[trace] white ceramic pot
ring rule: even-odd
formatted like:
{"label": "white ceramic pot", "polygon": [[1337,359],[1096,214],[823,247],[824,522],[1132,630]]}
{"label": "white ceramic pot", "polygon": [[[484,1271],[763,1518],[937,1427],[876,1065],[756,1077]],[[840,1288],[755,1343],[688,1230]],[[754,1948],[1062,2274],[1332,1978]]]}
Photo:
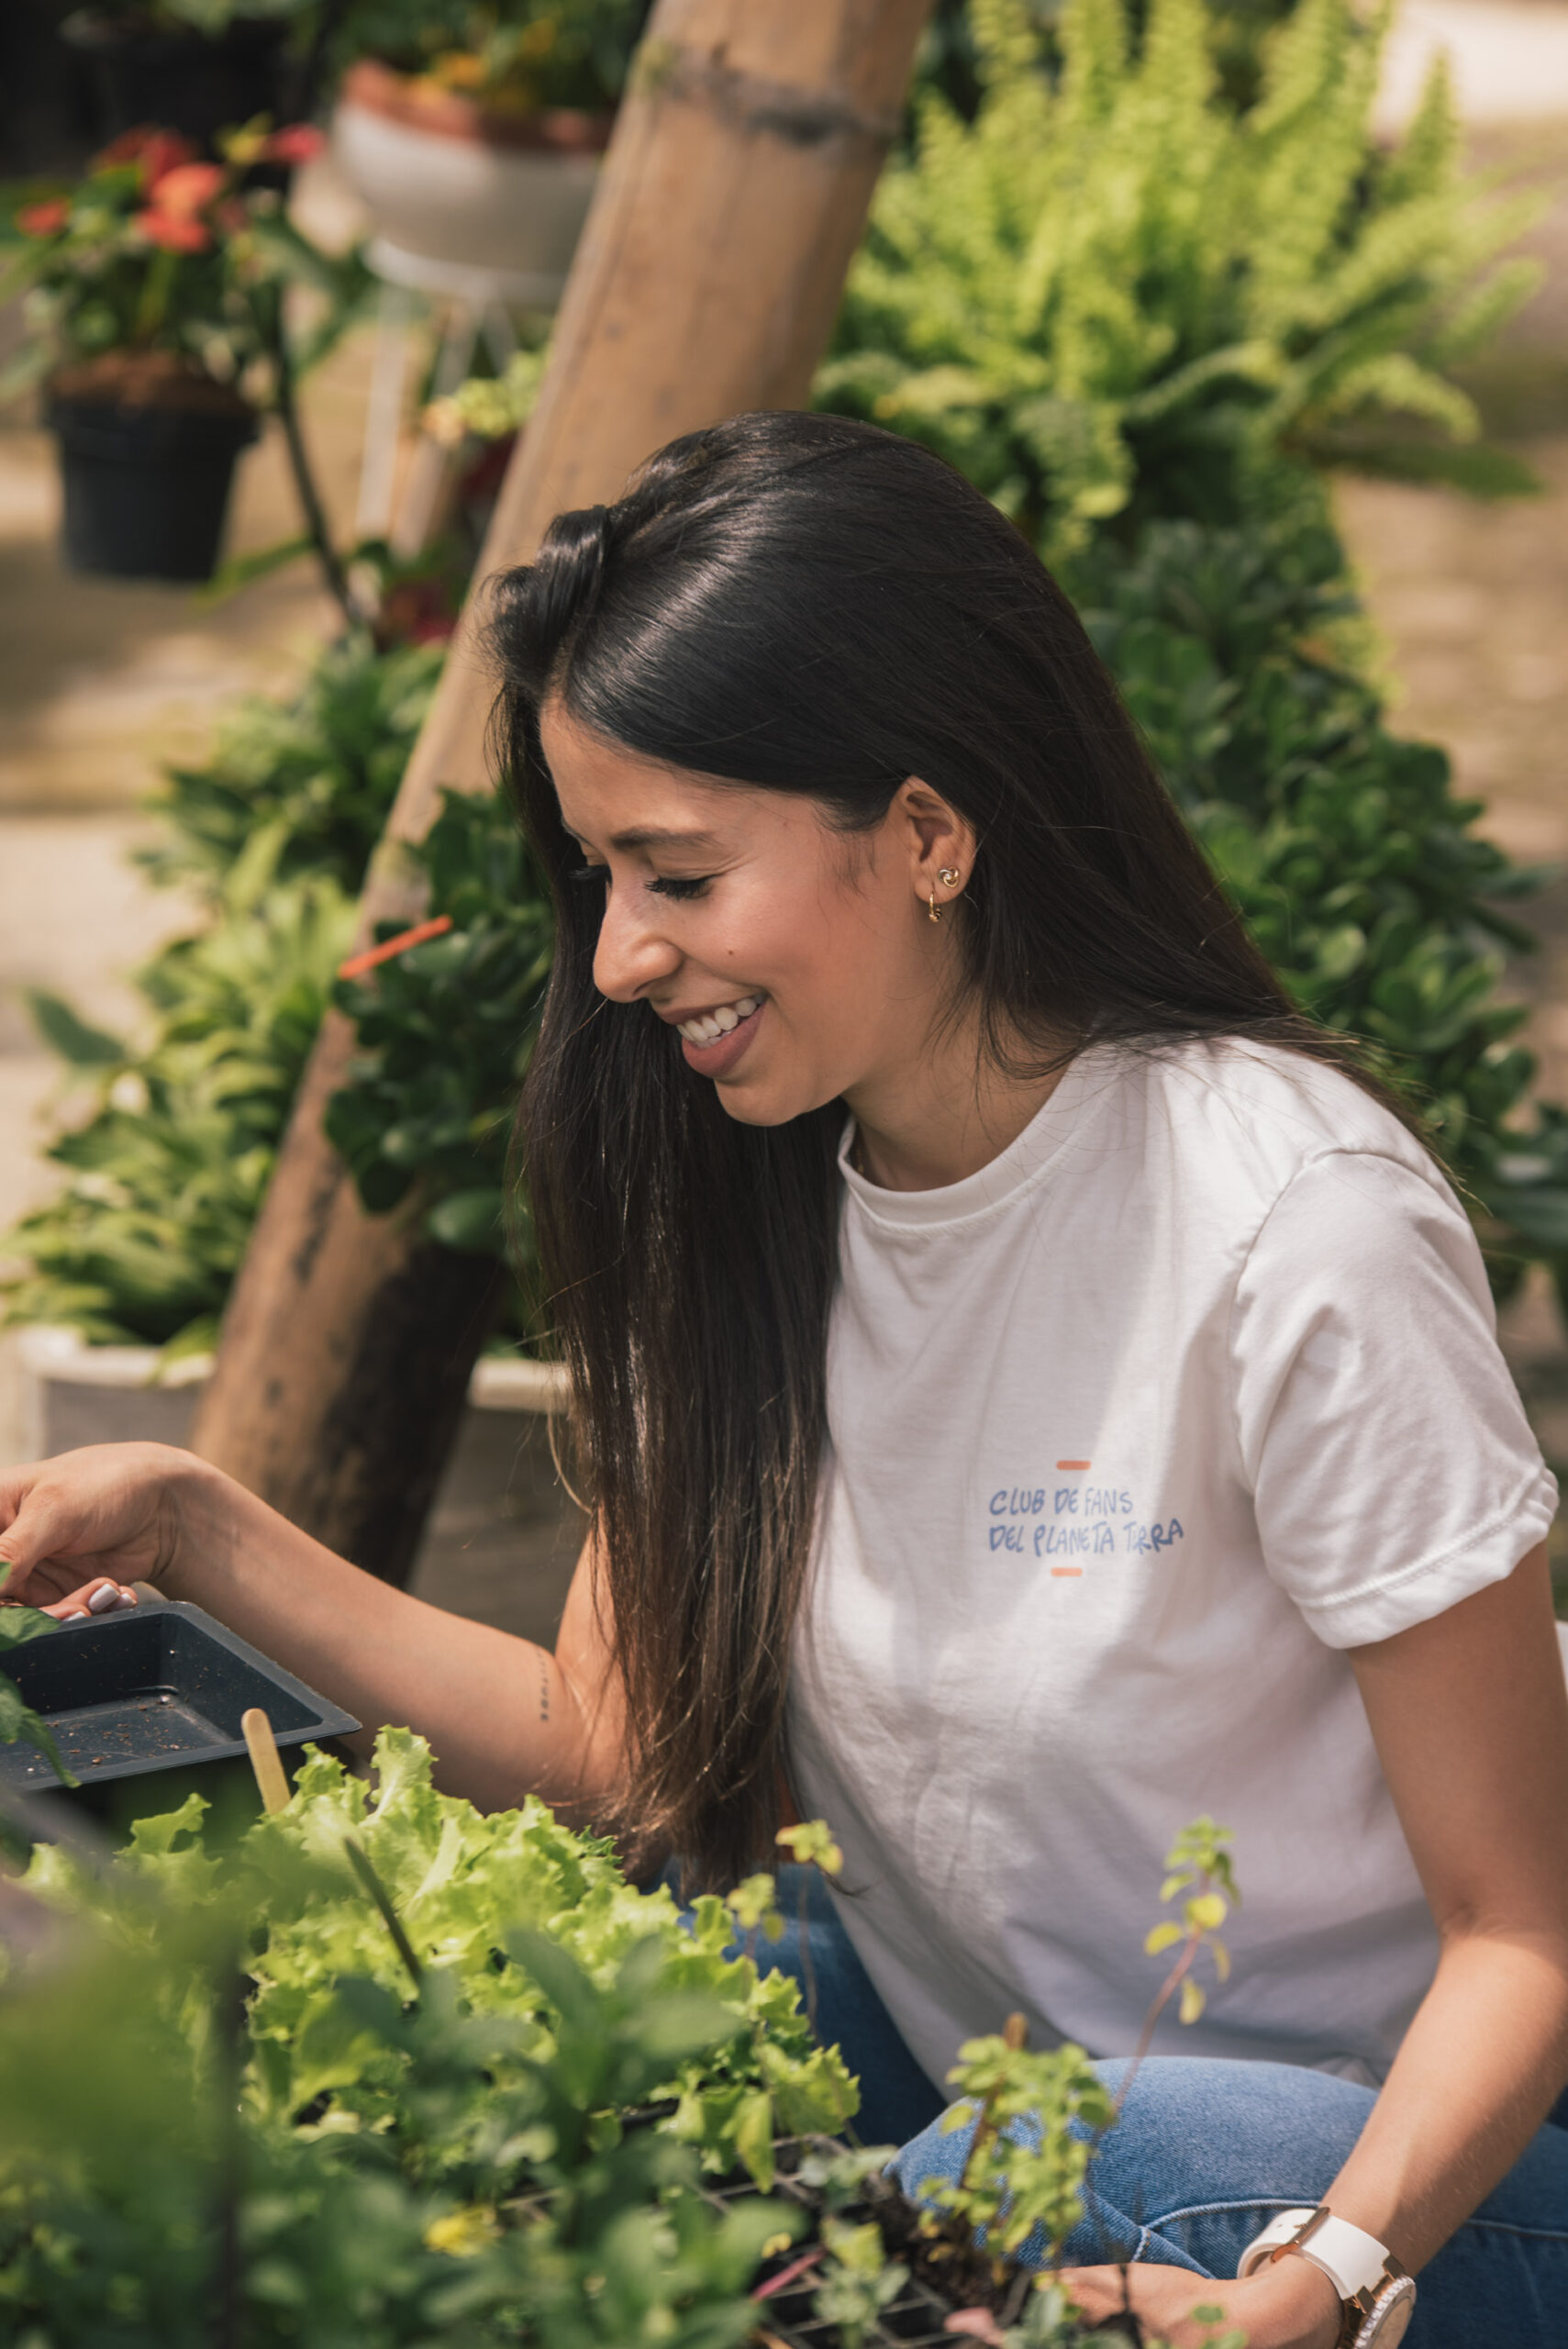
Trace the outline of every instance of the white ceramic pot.
{"label": "white ceramic pot", "polygon": [[558,111],[516,117],[495,114],[453,93],[422,94],[419,85],[372,61],[361,61],[347,74],[333,119],[332,142],[337,164],[371,215],[375,231],[369,256],[380,275],[433,292],[478,294],[548,307],[559,300],[596,181],[608,118]]}
{"label": "white ceramic pot", "polygon": [[[431,1603],[550,1644],[582,1542],[585,1521],[562,1484],[555,1464],[550,1420],[566,1401],[565,1375],[556,1366],[516,1358],[486,1357],[474,1369],[462,1420],[429,1517],[409,1589]],[[4,1341],[10,1401],[0,1433],[0,1464],[45,1458],[88,1444],[138,1441],[185,1445],[211,1357],[190,1357],[159,1377],[160,1354],[153,1348],[91,1346],[73,1330],[38,1327],[20,1330]]]}

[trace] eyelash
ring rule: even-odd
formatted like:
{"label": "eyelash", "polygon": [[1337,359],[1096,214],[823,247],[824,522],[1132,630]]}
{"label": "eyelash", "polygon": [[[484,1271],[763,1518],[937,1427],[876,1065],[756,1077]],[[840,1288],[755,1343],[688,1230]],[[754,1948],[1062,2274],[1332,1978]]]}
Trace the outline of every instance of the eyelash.
{"label": "eyelash", "polygon": [[[662,895],[677,901],[688,901],[701,896],[709,885],[709,876],[656,876],[647,884],[651,893]],[[567,878],[583,885],[606,882],[609,869],[604,863],[592,863],[570,870]]]}

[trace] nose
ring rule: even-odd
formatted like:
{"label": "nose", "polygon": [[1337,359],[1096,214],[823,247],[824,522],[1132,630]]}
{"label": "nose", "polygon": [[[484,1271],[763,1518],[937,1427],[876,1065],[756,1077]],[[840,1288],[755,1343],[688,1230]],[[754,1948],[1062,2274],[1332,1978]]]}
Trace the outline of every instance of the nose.
{"label": "nose", "polygon": [[635,890],[617,893],[612,887],[607,893],[594,963],[594,982],[599,992],[612,1001],[635,1002],[658,982],[673,974],[682,961],[680,951],[663,933],[657,920],[649,918],[646,893]]}

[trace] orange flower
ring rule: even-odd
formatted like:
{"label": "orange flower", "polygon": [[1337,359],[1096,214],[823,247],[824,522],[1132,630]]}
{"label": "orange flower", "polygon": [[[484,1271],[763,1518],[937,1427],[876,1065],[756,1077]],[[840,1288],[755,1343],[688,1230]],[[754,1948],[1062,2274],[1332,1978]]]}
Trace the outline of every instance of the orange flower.
{"label": "orange flower", "polygon": [[280,127],[267,138],[262,150],[263,160],[288,164],[300,164],[309,161],[323,151],[327,143],[324,132],[312,124],[300,123]]}
{"label": "orange flower", "polygon": [[159,176],[150,182],[150,192],[158,212],[191,222],[227,185],[228,173],[219,163],[183,161],[164,170]]}
{"label": "orange flower", "polygon": [[70,216],[69,199],[58,198],[37,203],[21,209],[16,217],[16,225],[23,234],[41,238],[52,236],[66,225]]}
{"label": "orange flower", "polygon": [[212,241],[211,233],[203,221],[157,208],[148,208],[134,216],[135,224],[152,245],[175,252],[194,253],[206,250]]}

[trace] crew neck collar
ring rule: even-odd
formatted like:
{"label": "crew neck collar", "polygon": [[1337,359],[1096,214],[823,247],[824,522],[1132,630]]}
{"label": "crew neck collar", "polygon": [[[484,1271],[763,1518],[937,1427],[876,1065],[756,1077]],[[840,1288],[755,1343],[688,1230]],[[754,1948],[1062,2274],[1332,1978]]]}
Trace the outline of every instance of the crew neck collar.
{"label": "crew neck collar", "polygon": [[1074,1057],[1045,1102],[1014,1141],[986,1164],[958,1182],[918,1191],[894,1190],[876,1185],[860,1174],[849,1161],[857,1129],[852,1116],[847,1117],[840,1145],[839,1164],[848,1195],[860,1209],[878,1222],[906,1229],[932,1229],[996,1211],[1038,1180],[1094,1118],[1110,1090],[1117,1048],[1104,1045],[1087,1048]]}

